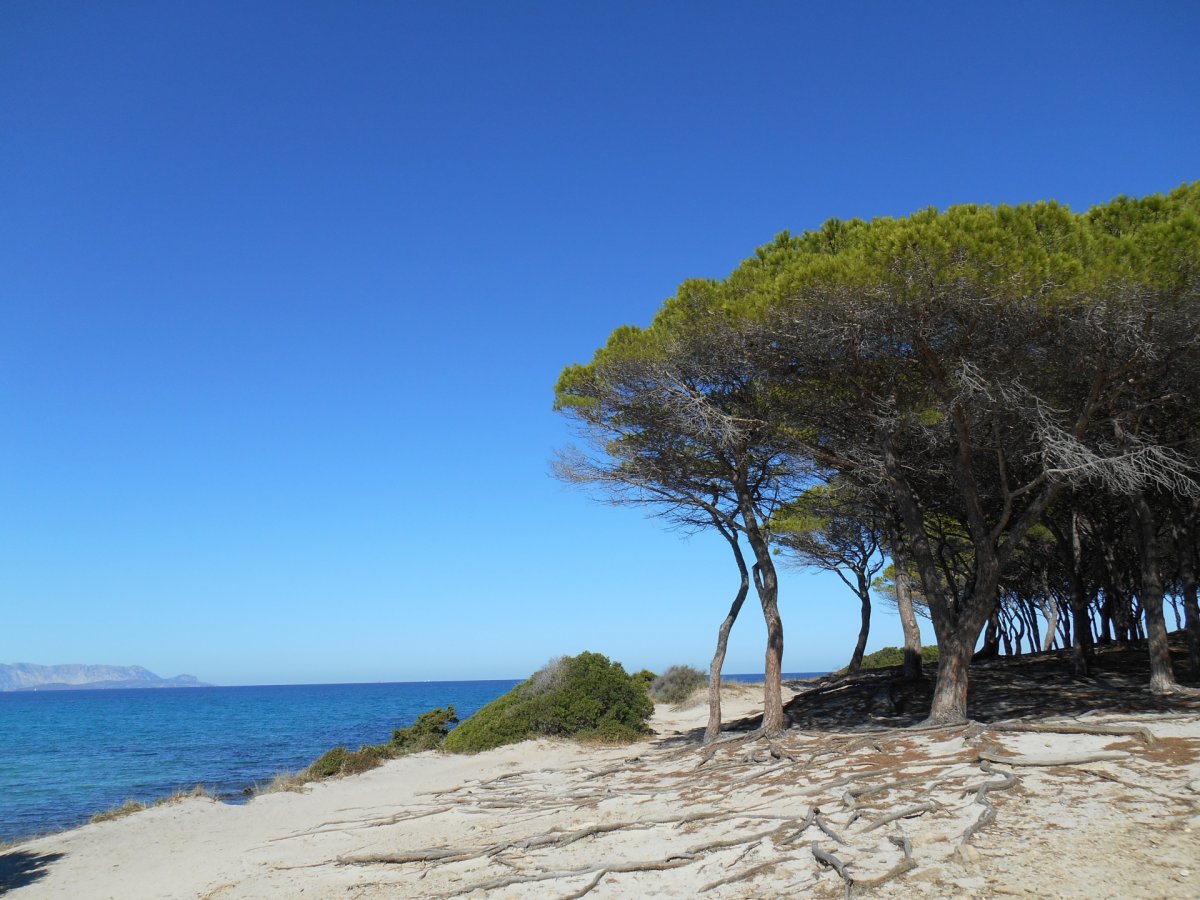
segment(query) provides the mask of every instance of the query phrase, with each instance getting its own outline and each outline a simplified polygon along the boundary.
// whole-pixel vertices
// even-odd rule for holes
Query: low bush
[[[904,662],[904,648],[889,646],[864,656],[862,662],[862,669],[871,669],[895,666],[902,666]],[[924,646],[921,653],[923,666],[938,663],[938,650],[937,645]]]
[[[394,730],[389,747],[396,755],[437,749],[455,724],[459,722],[454,706],[450,705],[444,709],[438,708],[418,715],[412,726]]]
[[[376,768],[386,760],[420,751],[438,749],[454,724],[459,721],[453,705],[449,705],[445,709],[439,708],[419,714],[411,726],[394,730],[391,741],[385,744],[360,746],[357,751],[350,751],[343,745],[333,747],[300,772],[279,773],[269,785],[258,789],[261,794],[283,791],[299,791],[308,783],[346,775],[358,774]]]
[[[651,684],[655,681],[658,676],[653,672],[647,669],[643,669],[633,675],[633,679],[643,684],[644,687],[648,689]]]
[[[675,665],[670,667],[649,685],[649,694],[655,701],[672,704],[682,703],[700,688],[707,685],[707,676],[697,668],[684,665]]]
[[[585,652],[575,657],[562,657],[554,660],[521,684],[475,713],[446,736],[442,746],[448,752],[476,752],[540,736],[564,736],[606,743],[633,741],[646,732],[645,722],[654,710],[642,681],[626,673],[623,667],[600,654]]]

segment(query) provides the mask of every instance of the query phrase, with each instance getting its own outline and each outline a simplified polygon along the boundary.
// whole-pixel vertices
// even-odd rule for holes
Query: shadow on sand
[[[967,716],[976,721],[985,723],[1008,719],[1079,715],[1091,710],[1125,713],[1200,711],[1200,699],[1157,695],[1149,691],[1149,665],[1145,640],[1123,647],[1097,647],[1091,677],[1083,678],[1072,675],[1069,651],[1054,651],[979,661],[971,666]],[[868,670],[853,676],[833,674],[813,681],[794,684],[805,689],[784,706],[787,726],[809,731],[870,731],[908,727],[922,723],[929,713],[937,665],[926,667],[925,678],[905,682],[898,667]],[[1183,686],[1196,684],[1187,676],[1186,653],[1182,632],[1171,635],[1172,656],[1177,679]],[[749,732],[761,727],[761,716],[724,723],[723,733]],[[680,743],[698,743],[704,734],[702,728],[681,736]]]
[[[45,876],[50,865],[62,858],[66,854],[58,853],[50,853],[40,854],[18,849],[0,853],[0,896],[12,890],[32,884]]]

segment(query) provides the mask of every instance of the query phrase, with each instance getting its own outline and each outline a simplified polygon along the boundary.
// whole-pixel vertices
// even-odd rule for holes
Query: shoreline
[[[897,728],[885,718],[833,721],[871,696],[883,676],[838,681],[795,695],[787,711],[793,727],[771,742],[734,730],[706,749],[698,744],[707,705],[655,710],[653,739],[622,747],[585,747],[565,742],[531,741],[472,756],[414,753],[361,775],[318,783],[301,793],[264,794],[239,807],[198,798],[19,843],[0,854],[12,897],[295,897],[486,897],[767,896],[805,891],[816,897],[844,897],[845,881],[821,857],[834,858],[861,893],[883,897],[940,896],[1188,897],[1200,887],[1200,703],[1155,701],[1112,677],[1105,678],[1122,710],[1058,709],[933,730]],[[751,725],[762,695],[751,686],[727,689],[725,721]],[[998,673],[1019,680],[1006,694],[1015,708],[1029,700],[1041,677],[1037,660]],[[979,693],[987,699],[993,668],[980,671]]]
[[[142,766],[110,784],[111,767],[122,762],[105,742],[98,743],[75,721],[65,723],[69,730],[65,740],[72,752],[56,755],[49,783],[77,781],[91,789],[65,798],[46,795],[42,810],[29,800],[19,808],[8,809],[0,797],[0,848],[0,852],[22,842],[87,825],[93,816],[108,813],[133,803],[150,807],[199,788],[227,804],[242,805],[271,785],[278,776],[300,771],[337,743],[352,747],[386,740],[394,728],[410,724],[404,717],[376,721],[373,728],[366,723],[380,717],[365,714],[348,726],[345,715],[339,716],[341,727],[301,756],[293,752],[275,764],[265,761],[266,751],[248,767],[245,756],[234,756],[244,750],[258,750],[250,735],[244,735],[219,754],[211,750],[193,754],[194,747],[178,746],[178,734],[163,737],[158,728],[138,727],[140,722],[126,722],[119,743],[144,742],[161,745],[174,763],[186,761],[194,765],[175,765],[167,777],[161,777],[154,765]],[[310,691],[348,691],[399,688],[444,689],[418,710],[409,699],[397,698],[405,710],[417,709],[409,717],[436,706],[453,703],[465,716],[492,699],[491,692],[457,697],[465,688],[476,692],[480,685],[494,687],[497,696],[520,681],[509,679],[336,684],[207,686],[195,696],[216,692],[231,695],[281,691],[299,696]],[[79,698],[99,708],[133,695],[138,702],[154,698],[142,696],[197,691],[190,688],[128,689],[97,691],[15,691],[7,693],[18,702],[34,693],[53,702]],[[40,760],[28,756],[29,745],[17,738],[18,769],[36,772]],[[90,769],[86,781],[65,761],[87,751]],[[723,676],[734,683],[762,683],[762,675],[734,673]],[[18,792],[31,788],[30,782],[22,779],[14,784]],[[344,707],[353,709],[356,701],[350,693]],[[55,719],[45,727],[55,729],[65,726]],[[197,758],[189,759],[179,753],[189,753]],[[9,785],[0,780],[0,790]],[[166,723],[177,731],[175,722]],[[300,744],[305,737],[297,733]]]

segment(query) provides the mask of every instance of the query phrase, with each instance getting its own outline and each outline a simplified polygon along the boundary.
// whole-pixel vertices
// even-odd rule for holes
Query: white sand
[[[842,878],[815,860],[813,846],[836,855],[857,882],[913,866],[878,888],[858,886],[855,895],[888,897],[1200,897],[1200,716],[1175,714],[1087,715],[1070,723],[1144,723],[1158,739],[1153,745],[1128,736],[952,730],[865,735],[790,731],[775,743],[732,741],[706,757],[679,733],[703,726],[706,709],[699,703],[685,710],[658,710],[655,739],[623,748],[582,748],[569,743],[535,741],[471,757],[427,753],[393,761],[367,774],[314,785],[304,792],[264,795],[241,807],[195,798],[24,843],[7,852],[41,868],[6,897],[104,898],[423,897],[568,897],[591,887],[588,897],[684,897],[845,896]],[[977,755],[991,746],[1004,755],[1030,758],[1122,750],[1121,759],[1048,767],[996,764],[992,775],[982,771]],[[974,792],[983,782],[1002,786],[1014,775],[1013,786],[987,794],[997,816],[964,846],[960,836],[987,811]],[[742,688],[726,701],[727,720],[753,712],[758,691]],[[887,815],[905,811],[912,814],[872,828]],[[799,832],[815,806],[822,815]],[[905,864],[904,838],[913,861]]]

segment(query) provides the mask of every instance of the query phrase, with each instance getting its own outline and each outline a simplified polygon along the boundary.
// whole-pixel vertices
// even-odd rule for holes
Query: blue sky
[[[902,215],[927,206],[1057,199],[1079,210],[1117,195],[1157,193],[1200,177],[1200,8],[1192,3],[431,3],[11,2],[0,5],[0,491],[0,661],[129,663],[224,684],[522,677],[553,655],[596,649],[634,668],[705,662],[736,583],[724,543],[704,535],[684,539],[634,511],[608,508],[551,480],[546,463],[570,434],[551,408],[553,383],[564,364],[585,360],[618,324],[645,324],[684,277],[720,277],[780,230],[813,228],[829,217]],[[784,573],[785,670],[823,670],[844,664],[856,636],[857,602],[835,578]],[[761,671],[763,627],[750,600],[732,639],[727,672]],[[870,647],[899,642],[897,618],[880,610]]]

